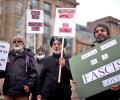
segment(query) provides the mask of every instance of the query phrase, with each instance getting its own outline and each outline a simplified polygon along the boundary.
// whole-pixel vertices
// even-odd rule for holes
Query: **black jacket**
[[[36,58],[36,67],[38,74],[38,76],[35,82],[34,81],[34,85],[32,89],[32,93],[31,100],[36,100],[37,95],[36,90],[37,89],[36,85],[38,82],[39,76],[41,72],[41,70],[43,67],[43,63],[44,59],[40,59]]]
[[[35,68],[35,63],[34,54],[30,51],[32,50],[26,49],[20,54],[18,55],[17,56],[14,50],[10,51],[8,57],[8,61],[5,72],[2,74],[0,74],[0,76],[5,78],[3,86],[3,93],[4,95],[15,96],[22,96],[29,95],[29,93],[26,93],[23,88],[24,85],[28,85],[30,89],[32,88],[35,80],[37,76],[37,72]],[[28,60],[26,63],[26,56],[28,56]]]
[[[72,78],[72,77],[69,65],[69,59],[68,57],[64,55],[64,57],[66,61],[66,64],[63,68],[62,66],[61,77],[61,81],[60,83],[56,82],[58,81],[59,65],[59,62],[58,64],[60,56],[61,55],[57,55],[53,54],[54,55],[49,56],[45,59],[43,65],[44,63],[44,66],[41,71],[40,78],[39,76],[39,81],[37,85],[38,87],[37,94],[41,94],[43,97],[44,98],[50,98],[48,99],[53,98],[50,100],[54,99],[53,100],[56,98],[57,95],[57,100],[60,98],[62,99],[60,100],[65,100],[62,98],[67,97],[65,98],[70,98],[71,94],[70,78],[71,80]]]

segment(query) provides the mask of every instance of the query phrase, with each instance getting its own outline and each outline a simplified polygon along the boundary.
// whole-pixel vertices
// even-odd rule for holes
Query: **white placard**
[[[26,25],[26,33],[39,34],[44,33],[44,21],[43,14],[43,10],[32,10],[28,9],[27,12]]]
[[[10,45],[8,42],[4,42],[0,41],[0,70],[5,70],[6,69],[7,59],[8,61],[8,56]]]
[[[55,25],[54,34],[55,36],[70,37],[74,37],[75,35],[75,28],[76,24],[75,23],[75,17],[76,9],[74,8],[56,8],[56,12]]]

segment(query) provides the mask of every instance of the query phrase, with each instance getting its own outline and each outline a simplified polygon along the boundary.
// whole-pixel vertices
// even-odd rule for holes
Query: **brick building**
[[[108,16],[94,21],[93,22],[89,22],[88,21],[87,26],[92,33],[93,31],[93,29],[97,24],[102,23],[107,24],[110,30],[111,34],[111,36],[112,36],[116,35],[120,33],[120,20],[115,18],[111,16]]]

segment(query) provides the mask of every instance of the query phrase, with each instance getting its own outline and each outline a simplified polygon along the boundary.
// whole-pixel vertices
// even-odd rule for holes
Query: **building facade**
[[[74,8],[79,4],[75,1],[77,0],[0,0],[0,34],[0,40],[4,40],[9,42],[11,43],[13,39],[13,36],[17,34],[23,34],[26,38],[27,47],[31,48],[32,50],[34,47],[34,45],[35,45],[35,46],[36,48],[41,45],[45,45],[43,46],[47,49],[51,48],[49,46],[49,39],[50,37],[53,33],[54,28],[55,12],[57,7],[69,7],[67,8],[74,7]],[[37,9],[44,10],[44,34],[36,34],[35,37],[36,44],[35,44],[34,44],[34,38],[33,39],[34,35],[32,34],[26,34],[26,10],[29,9]],[[70,46],[68,49],[69,50]],[[69,52],[71,52],[70,50]]]
[[[93,22],[89,22],[88,21],[87,26],[92,33],[93,33],[93,30],[96,25],[102,23],[108,25],[108,26],[110,30],[111,36],[114,36],[120,33],[120,20],[115,18],[111,16],[108,16],[94,21]]]
[[[81,52],[82,52],[90,47],[90,46],[95,40],[94,36],[87,27],[80,25],[77,24],[76,27],[76,47],[75,54],[77,54]]]

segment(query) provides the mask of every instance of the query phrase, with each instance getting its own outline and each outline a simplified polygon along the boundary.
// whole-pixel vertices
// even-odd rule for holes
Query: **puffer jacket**
[[[30,94],[28,93],[26,93],[23,88],[24,85],[30,86],[29,87],[31,91],[31,87],[32,88],[37,76],[37,72],[35,66],[35,62],[34,55],[30,49],[24,49],[24,50],[21,54],[17,55],[16,54],[14,50],[11,50],[9,53],[8,58],[9,60],[6,67],[5,76],[4,74],[5,80],[3,86],[3,93],[4,95],[15,96],[26,96]],[[26,56],[28,56],[28,60],[26,63]]]

